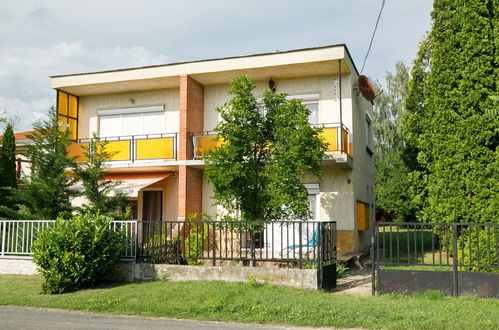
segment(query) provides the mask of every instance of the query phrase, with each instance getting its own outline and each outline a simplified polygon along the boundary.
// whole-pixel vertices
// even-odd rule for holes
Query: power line
[[[385,3],[385,0],[382,0],[382,2],[379,14],[377,18],[376,24],[371,38],[367,52],[362,65],[361,73],[362,75],[363,70],[371,48],[375,35],[378,25]]]

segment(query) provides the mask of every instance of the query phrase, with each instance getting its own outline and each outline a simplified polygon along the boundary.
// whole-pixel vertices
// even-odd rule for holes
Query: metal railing
[[[32,244],[38,238],[39,234],[46,230],[50,230],[55,220],[0,220],[0,258],[27,259],[32,259]],[[112,230],[121,230],[127,237],[127,244],[125,253],[121,257],[122,260],[135,260],[137,247],[137,221],[114,221],[112,225]]]
[[[223,261],[262,262],[284,262],[296,264],[300,268],[326,262],[336,262],[336,222],[302,221],[275,221],[268,223],[257,221],[206,221],[200,222],[178,221],[165,221],[161,222],[139,221],[138,226],[139,243],[137,259],[141,262],[188,264],[198,263],[205,261],[214,265]]]
[[[132,162],[161,159],[162,160],[177,160],[177,133],[162,133],[160,134],[149,134],[107,137],[103,137],[99,140],[107,142],[106,151],[111,152],[113,156],[107,161],[127,161]],[[83,139],[79,139],[74,143],[69,146],[68,151],[69,156],[75,156],[77,161],[85,161],[83,146],[88,146],[91,139],[87,138]]]
[[[321,135],[327,143],[327,149],[325,152],[325,157],[340,154],[346,154],[352,158],[353,152],[353,142],[352,135],[346,126],[339,123],[325,123],[321,124],[314,124],[313,127],[319,127],[323,129]],[[200,158],[206,155],[207,152],[214,149],[222,144],[224,140],[216,139],[217,135],[216,131],[200,131],[198,132],[191,132],[194,159]]]
[[[376,261],[379,265],[388,266],[428,266],[452,268],[457,267],[461,270],[476,270],[499,269],[499,224],[443,223],[383,223],[377,222],[375,226],[376,238]]]

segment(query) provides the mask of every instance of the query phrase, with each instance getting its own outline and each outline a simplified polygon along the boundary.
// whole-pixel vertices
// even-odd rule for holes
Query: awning
[[[117,181],[121,182],[108,195],[108,197],[113,197],[116,192],[122,192],[126,194],[130,197],[137,197],[140,190],[161,180],[167,177],[171,176],[175,174],[174,172],[169,172],[165,173],[152,173],[130,174],[109,174],[104,176],[108,180]],[[70,190],[77,191],[82,191],[84,190],[82,182],[78,182],[72,186]]]

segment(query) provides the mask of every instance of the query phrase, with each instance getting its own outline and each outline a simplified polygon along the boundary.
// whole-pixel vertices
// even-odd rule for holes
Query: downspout
[[[338,62],[338,75],[339,95],[339,107],[340,113],[339,111],[340,117],[340,125],[339,129],[340,141],[340,152],[343,152],[343,141],[342,114],[342,86],[341,82],[342,80],[341,75],[342,77],[341,63],[341,59],[339,59]]]

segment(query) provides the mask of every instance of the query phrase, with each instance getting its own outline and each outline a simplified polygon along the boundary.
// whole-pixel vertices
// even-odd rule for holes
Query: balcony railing
[[[321,127],[323,130],[321,135],[326,141],[328,145],[324,155],[328,156],[342,154],[346,154],[352,158],[352,141],[353,143],[352,135],[346,127],[337,123],[329,123],[327,124],[323,124],[313,125],[316,127]],[[191,133],[193,141],[193,153],[195,159],[203,157],[207,151],[212,150],[219,146],[224,142],[220,139],[216,140],[216,132],[212,131],[204,131],[202,132],[195,132]]]
[[[106,151],[112,154],[109,161],[125,161],[134,162],[152,160],[158,160],[169,161],[177,159],[177,133],[166,133],[162,134],[152,134],[110,137],[104,137],[99,140],[107,142]],[[83,146],[89,146],[90,139],[80,139],[68,147],[68,154],[72,157],[76,157],[76,161],[85,161]]]

